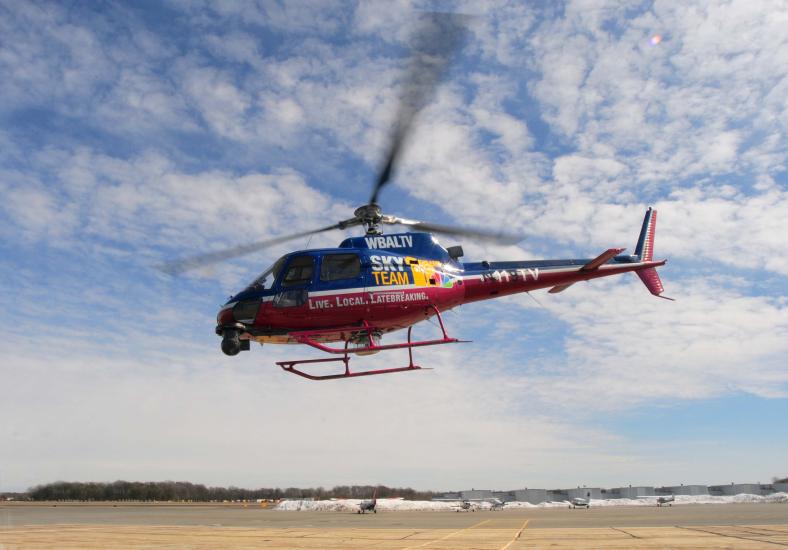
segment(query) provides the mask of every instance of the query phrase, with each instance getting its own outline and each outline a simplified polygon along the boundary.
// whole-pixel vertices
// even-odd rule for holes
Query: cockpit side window
[[[356,278],[360,276],[361,270],[361,263],[358,254],[330,254],[322,258],[320,278],[321,281],[331,281]]]
[[[278,276],[283,266],[285,260],[285,256],[276,261],[273,265],[264,271],[254,282],[249,285],[248,289],[269,289],[273,287],[274,282]]]
[[[280,284],[284,287],[308,283],[311,281],[314,269],[314,257],[307,255],[293,257],[290,261],[286,272]]]

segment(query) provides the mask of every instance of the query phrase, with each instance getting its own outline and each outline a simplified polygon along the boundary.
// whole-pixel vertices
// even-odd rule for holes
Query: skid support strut
[[[440,311],[434,306],[430,306],[437,316],[442,333],[442,338],[430,340],[412,341],[412,326],[408,327],[407,342],[403,343],[382,345],[377,344],[375,340],[375,333],[379,331],[378,327],[370,325],[365,321],[359,326],[334,329],[293,332],[288,335],[299,343],[305,344],[324,352],[343,356],[335,357],[275,362],[285,371],[312,380],[326,380],[420,370],[424,367],[415,364],[413,358],[413,348],[418,347],[463,342],[465,342],[448,336]],[[350,370],[350,353],[371,353],[404,348],[408,348],[409,362],[408,366],[354,372]],[[323,363],[340,362],[344,364],[344,373],[325,375],[314,375],[298,369],[296,365]],[[344,343],[344,348],[332,347],[318,341],[321,336],[341,333]],[[366,346],[349,349],[349,344],[352,339],[357,341],[363,339],[368,342]]]

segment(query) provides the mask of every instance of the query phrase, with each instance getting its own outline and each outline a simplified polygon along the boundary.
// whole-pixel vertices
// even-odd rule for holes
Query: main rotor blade
[[[386,224],[407,226],[413,229],[434,233],[457,236],[464,236],[479,240],[496,242],[502,244],[515,244],[524,240],[524,236],[504,233],[499,231],[493,231],[481,229],[474,229],[457,227],[423,222],[390,216],[386,216],[381,222]]]
[[[462,42],[467,30],[466,24],[470,16],[444,13],[427,13],[412,37],[412,55],[403,83],[395,124],[385,162],[375,183],[369,203],[376,204],[380,190],[389,182],[401,151],[409,135],[416,116],[428,102],[451,63],[452,59]]]
[[[178,275],[186,271],[245,255],[285,242],[295,239],[336,229],[342,229],[362,223],[356,218],[352,218],[333,225],[313,230],[306,231],[248,244],[240,245],[230,248],[163,263],[157,266],[160,270],[171,275]]]

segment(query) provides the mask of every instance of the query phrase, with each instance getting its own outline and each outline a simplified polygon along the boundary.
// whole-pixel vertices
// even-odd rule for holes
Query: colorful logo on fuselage
[[[376,285],[407,285],[411,283],[406,263],[405,258],[400,256],[380,255],[370,255],[372,273]]]
[[[433,287],[452,288],[458,279],[442,270],[443,264],[437,260],[428,260],[411,257],[406,257],[391,255],[370,255],[371,269],[375,285],[405,285],[412,284],[418,287]]]

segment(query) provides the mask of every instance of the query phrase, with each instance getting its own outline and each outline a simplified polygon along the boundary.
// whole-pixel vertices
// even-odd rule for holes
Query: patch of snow
[[[782,492],[764,496],[748,494],[741,494],[730,496],[692,495],[676,495],[674,505],[705,504],[758,503],[788,503],[788,493]],[[336,499],[334,500],[288,500],[280,502],[275,509],[282,511],[314,511],[337,512],[357,512],[362,499]],[[459,507],[459,502],[435,501],[412,501],[399,498],[377,499],[377,511],[456,511]],[[591,499],[590,503],[591,507],[612,506],[656,506],[658,496],[633,499],[624,498],[618,499]],[[515,502],[506,502],[505,509],[536,508],[557,508],[570,506],[568,501],[535,503]],[[489,502],[472,503],[476,510],[489,510],[491,506]]]
[[[289,500],[283,501],[274,509],[284,511],[321,511],[344,512],[357,512],[362,499],[337,499],[335,500],[323,500],[313,501]],[[398,498],[384,499],[377,499],[376,510],[381,511],[452,511],[458,508],[459,502],[411,501]],[[488,503],[486,509],[491,508]]]

